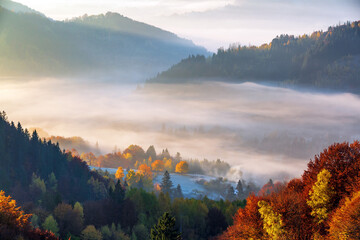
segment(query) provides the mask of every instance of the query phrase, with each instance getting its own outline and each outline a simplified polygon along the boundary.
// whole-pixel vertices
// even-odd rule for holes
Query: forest
[[[8,122],[6,113],[2,112],[0,120],[0,169],[1,203],[4,207],[0,209],[0,239],[16,239],[20,235],[25,239],[90,239],[150,239],[151,230],[167,212],[177,219],[173,226],[178,232],[181,228],[181,235],[183,239],[207,239],[220,233],[233,223],[232,217],[239,208],[245,206],[244,196],[235,196],[235,192],[232,188],[232,201],[226,200],[214,201],[207,198],[199,199],[190,199],[182,198],[181,186],[173,186],[169,172],[163,173],[163,179],[160,185],[153,186],[151,180],[153,174],[151,168],[144,164],[140,165],[138,171],[130,170],[126,177],[122,174],[121,167],[114,178],[90,170],[88,165],[78,157],[73,157],[72,153],[60,150],[59,145],[39,138],[35,130],[30,137],[28,129],[23,129],[20,123],[16,125],[12,122]],[[187,168],[183,161],[175,170],[182,171]],[[20,211],[15,203],[9,196],[16,200],[16,203],[23,207]],[[23,220],[18,223],[19,215]],[[53,235],[46,231],[51,231]]]
[[[192,55],[146,82],[151,83],[178,83],[202,81],[254,82],[263,83],[270,83],[283,86],[309,87],[319,89],[328,89],[354,92],[359,93],[360,59],[360,21],[356,21],[329,27],[327,31],[316,31],[309,35],[296,36],[284,34],[276,37],[270,43],[259,46],[242,46],[234,44],[227,49],[219,48],[216,54],[209,57],[201,55]]]
[[[346,142],[333,144],[311,160],[301,178],[285,182],[275,182],[271,180],[258,191],[245,194],[246,189],[239,180],[236,189],[228,189],[227,200],[213,201],[206,197],[199,199],[187,199],[182,196],[181,186],[173,186],[171,175],[162,164],[148,164],[141,162],[136,172],[131,170],[125,175],[121,166],[113,177],[103,172],[91,171],[85,161],[70,152],[60,150],[59,145],[39,138],[36,131],[31,134],[18,123],[8,122],[5,111],[0,114],[0,158],[1,162],[0,187],[0,239],[69,239],[163,239],[205,239],[359,239],[360,200],[360,143],[356,141],[350,144]],[[146,152],[136,145],[131,145],[123,154],[138,156],[134,152],[139,151],[144,155],[157,157],[152,145]],[[190,169],[186,161],[179,161],[175,166],[175,172],[185,172]],[[163,175],[161,184],[153,185],[151,179],[155,171],[161,171]],[[161,154],[171,158],[165,149]],[[131,159],[130,163],[135,168],[136,160]]]

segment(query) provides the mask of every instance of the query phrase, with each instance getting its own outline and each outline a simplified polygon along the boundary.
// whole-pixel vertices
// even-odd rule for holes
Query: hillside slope
[[[173,83],[178,83],[195,81],[214,80],[242,82],[244,81],[261,82],[268,82],[283,85],[290,85],[320,88],[339,89],[349,91],[360,91],[360,21],[359,21],[333,27],[329,27],[325,32],[319,31],[315,32],[310,35],[305,35],[297,37],[286,35],[282,35],[273,39],[271,43],[263,45],[259,47],[233,46],[226,50],[221,49],[211,57],[207,58],[203,56],[192,56],[183,60],[178,64],[149,81],[150,82]]]
[[[72,21],[54,21],[39,14],[26,12],[16,12],[0,7],[0,76],[73,76],[77,74],[88,74],[96,72],[106,73],[110,71],[119,72],[126,72],[137,71],[144,75],[149,76],[167,68],[191,54],[206,54],[206,50],[178,37],[166,31],[119,16],[121,15],[108,14],[102,18],[89,17]],[[122,22],[121,30],[110,27],[105,20],[112,20],[116,18],[115,26]],[[133,29],[145,33],[141,35],[128,29]],[[93,19],[91,24],[84,23],[85,19]],[[117,21],[123,18],[127,21]]]

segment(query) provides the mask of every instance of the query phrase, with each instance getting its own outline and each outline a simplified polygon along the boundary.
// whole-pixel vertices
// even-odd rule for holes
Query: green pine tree
[[[150,233],[151,240],[179,240],[181,239],[181,235],[175,228],[175,218],[170,216],[169,212],[165,212],[161,218],[158,221],[157,225],[154,226],[151,230],[151,235]]]
[[[167,172],[169,171],[165,171],[164,175],[163,176],[161,184],[161,188],[162,192],[167,193],[169,193],[170,195],[171,189],[173,186],[173,184],[170,178],[170,174]]]

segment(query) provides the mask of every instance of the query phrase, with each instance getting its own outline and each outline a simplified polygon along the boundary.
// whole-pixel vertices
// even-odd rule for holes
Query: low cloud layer
[[[151,144],[159,151],[167,147],[172,154],[179,152],[186,158],[193,158],[213,160],[219,158],[230,163],[244,173],[245,178],[252,178],[262,182],[271,177],[280,180],[296,176],[300,176],[310,158],[335,141],[350,141],[360,138],[360,97],[350,94],[332,94],[305,92],[258,85],[250,83],[236,84],[213,83],[180,85],[152,85],[140,89],[132,85],[119,85],[99,83],[75,84],[73,80],[42,79],[44,80],[17,83],[13,80],[7,83],[3,81],[0,91],[0,107],[8,113],[10,120],[23,122],[24,127],[39,127],[54,135],[67,136],[81,136],[94,145],[97,140],[104,152],[111,151],[115,145],[122,150],[131,144],[137,144],[146,149]]]

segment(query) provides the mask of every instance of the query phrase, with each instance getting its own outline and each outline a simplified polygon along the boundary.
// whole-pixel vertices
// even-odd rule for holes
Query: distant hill
[[[192,47],[195,45],[189,40],[184,39],[180,38],[175,34],[161,29],[144,23],[135,21],[131,19],[120,14],[111,12],[107,12],[106,14],[95,15],[89,16],[86,13],[84,16],[75,18],[68,20],[68,22],[72,22],[88,26],[111,30],[120,32],[130,34],[156,39],[166,42],[170,42]]]
[[[299,86],[341,90],[356,92],[360,92],[360,21],[354,22],[328,28],[328,31],[318,31],[311,34],[297,37],[286,35],[282,35],[273,39],[271,43],[263,45],[259,47],[248,47],[235,45],[225,50],[220,48],[217,53],[212,56],[207,58],[201,55],[191,56],[150,80],[147,82],[170,83],[179,83],[197,81],[207,81],[211,80],[241,82],[245,81],[258,82],[266,82],[273,83],[285,86]]]
[[[84,17],[66,21],[55,21],[39,14],[30,11],[18,11],[8,10],[8,1],[0,3],[0,30],[0,76],[73,76],[77,74],[90,74],[96,72],[106,73],[110,71],[119,72],[138,72],[143,75],[148,76],[164,70],[184,58],[192,54],[207,54],[205,49],[197,46],[187,40],[182,39],[173,34],[151,26],[123,17],[119,14],[109,13],[105,15]],[[14,2],[12,6],[17,6]]]
[[[4,8],[13,12],[20,13],[34,13],[42,15],[41,13],[30,8],[22,4],[8,0],[0,0],[0,6]]]

